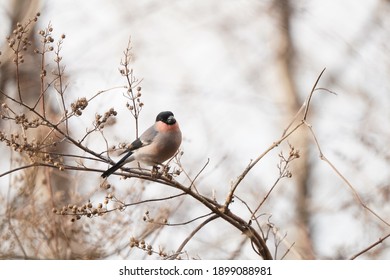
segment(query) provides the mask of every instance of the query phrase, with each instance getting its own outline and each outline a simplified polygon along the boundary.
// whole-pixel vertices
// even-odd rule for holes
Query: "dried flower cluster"
[[[24,63],[24,60],[23,51],[27,51],[28,49],[32,44],[31,40],[29,38],[29,29],[32,23],[37,21],[40,15],[38,12],[35,17],[27,22],[26,24],[23,24],[17,21],[16,28],[13,30],[12,35],[6,37],[6,39],[8,43],[9,48],[14,51],[15,57],[13,58],[13,62],[18,65]]]
[[[147,243],[146,242],[144,239],[139,239],[133,236],[131,236],[129,244],[130,248],[136,248],[140,249],[144,251],[149,255],[156,254],[162,258],[166,258],[168,257],[168,253],[166,253],[161,247],[158,251],[154,251],[152,245]]]
[[[76,100],[78,101],[71,103],[71,107],[72,111],[76,116],[80,116],[82,115],[82,111],[85,110],[88,105],[88,102],[86,98],[84,97],[80,98]]]
[[[115,108],[111,108],[106,112],[105,112],[103,116],[99,114],[97,114],[95,115],[95,119],[94,126],[99,129],[105,128],[104,127],[104,126],[110,118],[110,117],[117,116],[117,112],[113,109]]]
[[[132,89],[128,89],[128,91],[127,92],[129,97],[132,102],[132,104],[131,104],[127,102],[126,105],[126,106],[129,110],[133,112],[137,110],[140,111],[144,105],[144,104],[141,100],[141,96],[142,96],[141,92],[141,88],[139,85],[137,88],[137,93],[133,97]]]
[[[89,201],[81,205],[71,204],[66,205],[60,208],[52,208],[52,212],[58,215],[68,216],[72,216],[71,221],[74,222],[79,219],[83,216],[90,218],[101,216],[111,211],[107,209],[107,205],[112,201],[116,203],[117,207],[112,210],[123,210],[124,207],[122,202],[118,201],[112,193],[108,193],[102,202],[97,203],[94,207],[91,201]]]
[[[296,148],[289,144],[289,148],[290,148],[289,152],[289,156],[287,157],[285,157],[282,151],[279,155],[280,162],[278,165],[280,176],[282,178],[286,177],[287,178],[291,178],[292,176],[292,174],[289,169],[289,166],[292,161],[299,158],[300,157],[299,150],[295,149]]]

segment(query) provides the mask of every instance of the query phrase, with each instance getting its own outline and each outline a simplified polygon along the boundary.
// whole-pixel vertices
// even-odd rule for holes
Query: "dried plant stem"
[[[320,159],[327,163],[330,167],[337,175],[349,188],[352,192],[355,198],[359,203],[361,206],[378,219],[386,225],[390,227],[390,223],[388,222],[373,210],[369,207],[367,205],[360,196],[356,189],[351,183],[335,166],[323,153],[318,140],[311,125],[306,122],[305,123],[306,127],[308,127],[316,145],[317,149],[318,150]]]
[[[383,242],[385,240],[390,237],[390,233],[385,236],[380,238],[377,242],[375,242],[369,246],[358,253],[354,255],[349,259],[352,260],[353,260],[365,253],[372,249]]]
[[[184,248],[187,244],[195,235],[199,230],[212,221],[218,218],[220,216],[216,215],[213,215],[204,221],[191,232],[189,236],[185,239],[173,255],[168,258],[169,259],[174,259],[182,252]]]

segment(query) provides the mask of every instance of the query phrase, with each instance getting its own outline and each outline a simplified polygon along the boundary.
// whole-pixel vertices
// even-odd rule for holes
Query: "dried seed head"
[[[131,248],[135,247],[137,243],[136,239],[133,237],[130,238],[130,243],[129,244]]]

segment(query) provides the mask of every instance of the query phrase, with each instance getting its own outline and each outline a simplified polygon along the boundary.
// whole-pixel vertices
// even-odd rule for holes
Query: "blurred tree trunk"
[[[61,217],[57,217],[49,211],[54,207],[61,205],[67,205],[70,201],[71,193],[75,183],[66,171],[62,171],[46,168],[30,168],[19,172],[19,180],[11,179],[9,188],[19,193],[11,198],[7,211],[8,225],[17,245],[16,249],[4,254],[7,258],[69,259],[86,258],[94,258],[95,247],[87,251],[83,238],[76,240],[70,237],[80,225],[71,225]],[[28,36],[32,45],[23,55],[24,63],[20,65],[19,78],[23,102],[30,106],[38,100],[42,103],[42,85],[40,77],[41,69],[41,58],[39,54],[34,54],[33,50],[41,48],[37,39],[37,31],[34,25],[29,30]],[[2,62],[0,70],[0,89],[4,92],[17,98],[16,72],[13,60],[15,55],[9,47],[2,55]],[[40,1],[34,1],[12,0],[10,4],[10,35],[18,22],[23,24],[35,17],[41,6]],[[62,112],[47,97],[44,106],[40,104],[37,108],[50,120],[59,120],[62,116]],[[49,132],[47,127],[42,126],[35,129],[26,130],[30,142],[33,138],[41,142]],[[66,144],[59,144],[48,152],[54,152],[60,154],[66,154]],[[20,106],[20,112],[25,114],[29,118],[32,113]],[[1,102],[6,102],[3,95],[1,95]],[[44,233],[46,238],[37,238]],[[19,131],[21,127],[15,127],[15,131]],[[44,63],[51,63],[51,60]],[[17,164],[26,164],[22,162]]]
[[[34,17],[40,6],[40,1],[31,1],[13,0],[9,2],[11,7],[9,17],[10,25],[10,35],[18,22],[24,23],[29,19]],[[4,46],[3,53],[1,57],[2,62],[0,65],[0,88],[4,93],[8,85],[14,84],[16,80],[13,59],[14,54],[11,49]],[[22,82],[23,87],[22,91],[27,90],[31,92],[36,92],[39,94],[40,85],[36,82],[32,82],[31,76],[31,71],[35,64],[40,62],[35,60],[38,58],[30,55],[25,58],[26,62],[20,75]],[[30,37],[34,47],[36,44],[34,38],[31,34],[34,30],[30,30]],[[3,103],[5,97],[1,94],[0,99]]]
[[[276,12],[279,29],[276,41],[277,47],[276,52],[277,70],[278,78],[285,102],[287,110],[286,115],[287,124],[300,108],[303,102],[299,95],[294,75],[294,47],[291,34],[291,21],[293,9],[289,0],[274,0],[274,7]],[[304,130],[294,134],[289,141],[296,149],[300,150],[300,159],[294,162],[292,172],[296,187],[296,228],[297,232],[293,235],[296,242],[296,248],[305,259],[315,259],[310,232],[310,213],[309,209],[310,195],[308,183],[308,179],[310,174],[309,155],[309,142]]]

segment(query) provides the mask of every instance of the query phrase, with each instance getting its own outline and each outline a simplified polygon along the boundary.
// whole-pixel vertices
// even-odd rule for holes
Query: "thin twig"
[[[185,239],[173,255],[168,258],[169,259],[173,260],[174,259],[181,253],[186,245],[193,237],[199,230],[212,221],[218,218],[220,216],[213,214],[215,215],[213,215],[203,222],[191,232],[189,236]]]
[[[363,250],[356,254],[351,257],[350,260],[353,260],[370,250],[375,247],[379,244],[381,243],[389,237],[390,237],[390,233],[386,235],[387,236],[382,237],[376,242],[372,244]]]
[[[316,145],[317,149],[318,150],[320,159],[327,163],[331,168],[345,184],[349,187],[359,204],[382,222],[388,226],[390,226],[390,223],[388,222],[373,210],[369,207],[366,204],[360,196],[356,189],[350,182],[334,165],[331,161],[327,159],[323,153],[318,140],[315,133],[314,132],[312,126],[306,122],[304,122],[305,124],[309,129]]]
[[[321,72],[312,88],[312,89],[309,95],[306,106],[303,118],[303,120],[305,120],[307,119],[307,115],[310,107],[310,102],[313,94],[322,75],[326,69],[325,67]]]
[[[295,242],[293,242],[289,248],[288,246],[288,248],[281,258],[279,259],[282,260],[283,260],[291,250],[295,244]]]
[[[194,178],[191,182],[191,185],[188,187],[191,188],[193,187],[195,182],[200,175],[205,169],[209,163],[210,161],[209,157],[207,160],[207,161],[201,169]]]
[[[10,231],[14,236],[18,245],[20,248],[24,256],[24,259],[28,259],[28,257],[23,245],[18,236],[16,232],[13,227],[11,220],[12,219],[11,214],[12,210],[10,201],[11,185],[11,180],[12,178],[13,177],[9,176],[7,196],[7,208],[6,206],[7,212],[7,220]],[[11,161],[9,162],[12,162],[13,153],[11,153]]]
[[[286,139],[304,124],[302,122],[298,124],[289,132],[275,142],[269,147],[260,155],[254,160],[250,162],[247,167],[239,176],[236,180],[231,189],[227,197],[225,204],[226,207],[231,203],[233,196],[234,193],[241,182],[256,164],[266,155],[272,150],[277,147]]]

